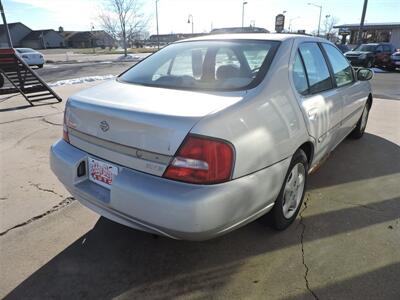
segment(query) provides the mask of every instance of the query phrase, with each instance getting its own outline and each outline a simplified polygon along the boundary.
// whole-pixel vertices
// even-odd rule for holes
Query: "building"
[[[38,49],[49,48],[55,48],[64,47],[64,40],[63,36],[56,31],[52,29],[42,30],[33,30],[28,27],[19,21],[15,23],[9,23],[8,26],[11,38],[13,45],[13,47],[18,48],[22,47]],[[4,25],[2,24],[0,27],[0,48],[8,48],[9,46],[7,40],[7,33]]]
[[[360,24],[347,24],[337,25],[333,27],[339,29],[339,35],[343,36],[342,42],[349,38],[348,43],[351,44],[367,43],[378,42],[388,42],[392,44],[397,48],[400,48],[400,22],[396,22],[392,23],[368,23],[364,24],[362,34],[361,41],[358,37]]]
[[[114,39],[106,31],[101,30],[91,31],[63,31],[60,33],[64,36],[66,47],[75,48],[86,48],[99,47],[103,48],[110,47],[114,47],[115,43]]]
[[[26,36],[22,39],[21,43],[21,47],[31,48],[35,49],[58,48],[62,48],[65,46],[64,41],[64,37],[58,32],[52,29],[48,29],[46,30],[33,30]]]
[[[10,33],[12,42],[14,47],[22,47],[22,43],[23,38],[27,36],[32,30],[23,24],[19,22],[15,22],[17,23],[9,23],[8,26]],[[7,34],[5,26],[2,23],[0,26],[0,48],[7,48],[9,47],[8,43]]]

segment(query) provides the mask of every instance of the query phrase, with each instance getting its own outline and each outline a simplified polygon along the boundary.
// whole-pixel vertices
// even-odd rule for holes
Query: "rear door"
[[[337,48],[330,44],[326,43],[322,43],[322,48],[325,53],[330,66],[331,73],[334,79],[335,90],[338,96],[341,97],[343,105],[342,114],[341,126],[338,132],[338,138],[337,142],[340,142],[353,128],[360,117],[366,98],[365,87],[359,82],[355,80],[352,68],[347,60]]]
[[[293,79],[295,87],[301,96],[300,101],[306,117],[308,120],[308,128],[310,135],[316,138],[315,161],[319,160],[326,154],[330,152],[338,140],[338,133],[342,116],[342,97],[335,91],[333,82],[324,56],[318,44],[314,42],[304,42],[298,47],[293,68]]]

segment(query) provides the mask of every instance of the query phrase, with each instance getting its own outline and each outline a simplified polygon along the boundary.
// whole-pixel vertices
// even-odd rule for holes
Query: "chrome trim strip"
[[[99,146],[103,148],[123,154],[128,155],[140,159],[162,164],[167,165],[171,162],[172,157],[144,150],[137,148],[124,145],[102,139],[82,132],[75,130],[77,129],[69,128],[68,129],[69,134],[89,143]]]

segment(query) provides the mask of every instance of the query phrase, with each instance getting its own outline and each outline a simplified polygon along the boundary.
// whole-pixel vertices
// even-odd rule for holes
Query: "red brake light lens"
[[[210,139],[204,137],[192,136],[188,136],[165,172],[163,176],[167,178],[190,183],[207,184],[211,184],[224,182],[230,180],[234,161],[234,151],[232,145],[226,142],[218,140]]]

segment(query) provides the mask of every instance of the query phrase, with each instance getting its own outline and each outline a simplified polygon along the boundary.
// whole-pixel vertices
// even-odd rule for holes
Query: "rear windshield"
[[[136,84],[177,89],[222,90],[231,90],[246,89],[260,82],[265,75],[274,54],[279,44],[277,41],[256,41],[248,40],[226,41],[211,40],[207,41],[192,41],[173,44],[166,47],[134,66],[119,77],[120,81]]]
[[[363,44],[359,46],[354,49],[354,50],[361,51],[374,52],[377,46],[378,45],[373,45]]]

